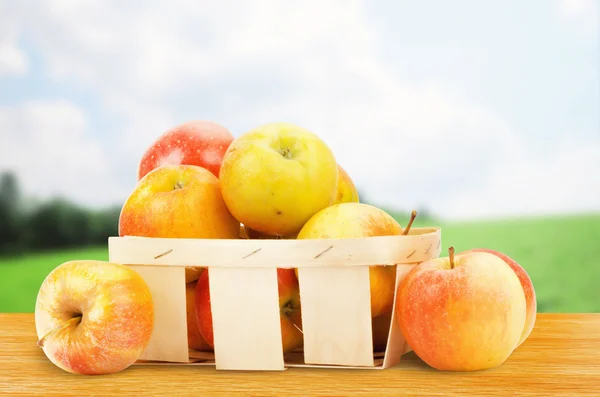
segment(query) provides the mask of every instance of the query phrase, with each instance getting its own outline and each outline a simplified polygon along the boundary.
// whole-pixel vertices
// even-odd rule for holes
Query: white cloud
[[[554,180],[545,177],[545,167],[564,167],[531,155],[533,146],[498,115],[437,86],[416,86],[404,80],[382,60],[378,27],[366,20],[362,1],[248,2],[173,2],[166,8],[156,1],[139,10],[130,3],[102,2],[65,2],[53,0],[19,11],[25,33],[40,50],[54,79],[75,84],[81,83],[101,96],[102,103],[120,123],[115,144],[115,166],[102,171],[81,168],[81,177],[101,171],[95,198],[108,187],[99,183],[113,176],[114,197],[133,184],[138,159],[148,144],[169,127],[190,118],[208,118],[223,124],[236,135],[269,121],[291,121],[316,132],[330,144],[338,158],[370,200],[406,209],[424,206],[441,215],[495,214],[510,211],[530,211],[532,200],[521,198],[534,194],[526,176],[537,179],[540,191],[552,189]],[[566,202],[577,203],[578,196],[561,196],[560,201],[545,201],[547,210],[559,208]],[[92,151],[84,135],[85,127],[79,128],[79,142]],[[30,175],[30,182],[43,188],[44,179]],[[74,185],[59,185],[62,191],[78,193]],[[515,194],[509,196],[501,194],[509,186]],[[570,151],[576,155],[583,148],[574,146]],[[567,163],[571,170],[578,163]],[[597,162],[591,164],[600,172]]]
[[[444,213],[459,218],[466,218],[484,216],[508,216],[518,214],[542,215],[555,212],[596,211],[600,210],[600,183],[598,183],[600,172],[600,143],[592,143],[586,146],[564,140],[545,148],[546,153],[536,153],[532,151],[515,156],[505,163],[495,165],[482,184],[475,186],[466,186],[463,194],[453,197],[445,204]]]
[[[565,21],[576,24],[588,32],[593,33],[598,33],[598,24],[600,16],[600,11],[597,0],[559,0],[557,7],[560,17]]]
[[[0,3],[0,77],[11,75],[17,75],[24,74],[28,68],[28,60],[23,50],[18,47],[18,31],[16,19],[6,3]]]
[[[86,135],[87,123],[83,112],[73,104],[60,100],[52,101],[30,101],[18,106],[0,107],[0,131],[2,131],[2,156],[0,156],[0,169],[10,169],[16,171],[24,190],[28,193],[35,192],[36,196],[46,198],[68,192],[69,198],[81,203],[106,203],[119,198],[122,193],[115,191],[105,156],[96,142]]]

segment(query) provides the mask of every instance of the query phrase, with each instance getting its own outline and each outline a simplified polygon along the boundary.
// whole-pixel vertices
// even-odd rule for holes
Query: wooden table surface
[[[366,396],[390,396],[403,395],[426,396],[478,395],[495,396],[567,396],[588,395],[600,396],[600,314],[538,314],[536,326],[528,340],[516,350],[502,366],[491,370],[469,373],[447,373],[434,370],[427,366],[412,353],[406,354],[398,366],[384,370],[357,370],[293,368],[279,372],[240,372],[218,371],[211,367],[171,365],[167,366],[135,365],[117,374],[97,376],[71,375],[54,366],[37,345],[33,314],[0,314],[0,395],[14,394],[27,395],[122,395],[131,396],[178,395],[225,396],[235,394],[258,396]]]

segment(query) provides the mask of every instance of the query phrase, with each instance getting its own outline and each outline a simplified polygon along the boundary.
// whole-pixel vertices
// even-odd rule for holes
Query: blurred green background
[[[600,283],[600,215],[595,213],[546,217],[521,217],[513,219],[480,220],[469,222],[448,222],[430,217],[425,210],[420,210],[414,226],[442,226],[443,256],[451,244],[457,252],[476,247],[486,247],[503,252],[519,262],[531,276],[537,296],[539,312],[600,312],[600,295],[597,290]],[[18,180],[13,173],[4,173],[0,179],[0,240],[0,312],[33,312],[37,292],[46,275],[54,268],[64,262],[77,259],[108,260],[107,238],[116,235],[120,207],[90,210],[63,199],[56,199],[32,203],[20,195]],[[409,214],[385,207],[403,226],[408,222]]]

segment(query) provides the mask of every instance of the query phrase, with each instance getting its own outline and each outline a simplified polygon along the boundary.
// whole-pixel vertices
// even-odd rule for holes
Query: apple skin
[[[228,129],[214,122],[202,120],[192,120],[176,126],[166,131],[153,142],[144,153],[138,166],[138,181],[151,171],[163,165],[176,165],[183,164],[203,167],[218,177],[224,154],[234,138]]]
[[[398,235],[402,234],[403,229],[393,217],[381,209],[372,205],[364,203],[341,203],[333,205],[321,210],[309,219],[298,234],[297,239],[349,238]],[[372,318],[391,313],[394,301],[396,270],[395,264],[381,264],[381,265],[369,267],[370,279],[371,307],[371,314]]]
[[[301,307],[298,281],[292,269],[277,268],[277,272],[281,328],[282,334],[282,343],[283,353],[288,353],[302,346],[303,342],[301,315]],[[198,328],[201,334],[210,347],[214,348],[212,315],[210,299],[209,272],[207,271],[202,273],[197,283],[196,290],[196,312]],[[243,311],[243,303],[239,308]]]
[[[444,371],[477,371],[497,367],[507,359],[517,346],[525,323],[526,305],[524,292],[514,271],[498,256],[483,251],[454,256],[455,267],[451,269],[449,257],[442,257],[428,260],[417,265],[402,279],[398,288],[396,312],[401,330],[408,344],[423,361],[433,368]]]
[[[333,203],[331,204],[336,204],[348,202],[361,202],[355,185],[353,181],[347,172],[338,164],[337,166],[338,170],[338,178],[336,195]]]
[[[485,248],[475,248],[460,253],[464,254],[472,252],[485,252],[493,254],[497,256],[508,264],[516,274],[524,290],[526,301],[526,322],[520,339],[518,345],[519,346],[528,338],[534,328],[537,312],[537,303],[535,291],[531,280],[526,270],[514,260],[505,254],[497,251]]]
[[[333,202],[337,187],[337,164],[334,156],[327,144],[312,132],[290,123],[271,123],[256,128],[235,139],[229,147],[223,159],[219,177],[225,202],[236,219],[249,228],[268,235],[285,236],[296,234],[310,217]]]
[[[196,290],[197,280],[186,283],[186,311],[187,325],[188,347],[193,350],[207,352],[214,351],[203,338],[198,328],[196,318]]]
[[[119,219],[119,235],[165,238],[192,238],[239,239],[240,224],[230,213],[222,198],[219,179],[203,167],[188,165],[165,165],[153,170],[138,182],[122,207]],[[203,268],[197,267],[186,267],[186,282],[196,280]]]
[[[86,260],[64,262],[50,272],[43,282],[38,293],[35,308],[35,322],[39,345],[52,363],[67,372],[77,374],[98,375],[115,373],[126,369],[136,361],[147,347],[153,332],[154,324],[154,307],[150,290],[141,276],[133,269],[125,266],[108,262]]]

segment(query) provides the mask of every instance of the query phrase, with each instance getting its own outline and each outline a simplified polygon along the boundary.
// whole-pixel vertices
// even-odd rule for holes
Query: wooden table
[[[529,339],[501,366],[492,370],[470,373],[447,373],[434,370],[427,366],[412,353],[406,354],[398,366],[385,370],[295,369],[279,372],[238,372],[216,371],[213,367],[157,366],[135,365],[117,374],[100,376],[71,375],[54,366],[37,345],[33,314],[0,314],[0,395],[12,394],[31,395],[122,395],[131,396],[178,395],[224,396],[238,393],[243,395],[268,396],[318,395],[323,396],[394,396],[398,395],[429,396],[473,395],[500,396],[574,396],[581,395],[600,396],[600,314],[538,314],[536,326]]]

